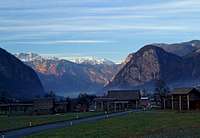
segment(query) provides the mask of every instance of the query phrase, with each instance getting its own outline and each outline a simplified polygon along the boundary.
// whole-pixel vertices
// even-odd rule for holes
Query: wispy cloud
[[[98,15],[82,16],[66,17],[51,17],[50,19],[48,18],[42,18],[39,20],[43,22],[40,23],[53,23],[57,22],[58,23],[62,23],[66,21],[75,21],[80,20],[78,21],[85,20],[90,20],[88,21],[94,20],[115,19],[149,19],[159,17],[154,15],[148,15],[136,14],[134,15]],[[1,22],[6,23],[15,23],[19,24],[24,23],[22,24],[27,23],[27,24],[32,22],[36,23],[37,21],[33,19],[28,20],[24,19],[7,19],[5,16],[4,18],[0,17],[1,21]]]
[[[182,11],[193,11],[197,10],[200,11],[200,1],[196,0],[173,0],[175,1],[152,3],[154,4],[148,4],[134,5],[131,3],[125,6],[117,5],[119,6],[91,6],[87,7],[81,6],[80,2],[74,2],[75,5],[80,3],[79,7],[68,7],[58,8],[55,6],[52,8],[42,8],[30,9],[18,10],[26,15],[29,10],[40,12],[38,13],[53,12],[53,15],[49,16],[49,13],[43,18],[39,16],[41,18],[30,18],[30,20],[17,18],[13,19],[6,16],[4,16],[0,22],[0,31],[5,32],[41,32],[56,32],[79,31],[105,31],[126,30],[136,30],[136,31],[140,30],[171,31],[187,31],[191,29],[191,27],[187,25],[183,25],[182,23],[177,23],[172,20],[166,20],[164,24],[162,21],[163,15],[165,13]],[[73,5],[73,1],[65,2],[66,1],[61,1],[55,4],[60,5],[70,3]],[[55,14],[56,10],[61,11],[62,14]],[[60,15],[65,15],[65,12],[67,12],[66,16],[56,17]],[[94,0],[94,2],[100,3],[100,0]],[[67,14],[72,11],[75,15],[71,14]],[[54,3],[53,1],[49,1],[49,3]],[[84,3],[91,2],[93,1],[87,1]],[[113,3],[115,1],[109,0]],[[39,11],[41,10],[47,10],[45,11]],[[31,17],[32,14],[28,15]],[[173,24],[170,23],[173,22]]]
[[[48,25],[41,25],[33,26],[35,25],[25,26],[10,26],[0,27],[0,31],[8,32],[12,31],[13,32],[17,31],[22,32],[39,32],[43,31],[52,32],[59,32],[78,31],[108,31],[127,30],[152,30],[159,31],[163,30],[163,31],[167,30],[184,31],[190,29],[186,26],[181,25],[176,25],[158,24],[140,24],[142,25],[136,24],[118,24],[114,23],[112,24],[102,24],[90,25],[86,26],[79,24],[81,25],[66,25],[62,24]]]
[[[36,13],[70,13],[76,11],[76,13],[92,13],[99,14],[108,13],[108,14],[113,13],[117,13],[144,12],[185,12],[197,10],[199,11],[200,4],[200,0],[177,0],[161,1],[156,3],[136,5],[135,6],[134,2],[127,2],[130,4],[126,5],[110,5],[110,3],[117,3],[117,1],[110,0],[98,1],[100,0],[86,1],[56,1],[55,5],[55,1],[51,1],[49,0],[47,6],[46,2],[40,2],[42,1],[35,2],[30,5],[28,1],[23,4],[24,3],[19,2],[15,4],[14,5],[12,1],[8,2],[2,2],[0,3],[0,7],[2,11],[7,10],[7,12],[17,12]],[[101,5],[103,2],[104,6],[100,6],[95,7],[95,5],[91,5],[91,3],[95,3]]]
[[[189,11],[189,10],[193,11],[194,9],[200,11],[200,1],[198,0],[175,0],[171,1],[167,1],[156,3],[146,5],[139,5],[134,6],[130,5],[126,6],[112,7],[108,7],[100,8],[88,9],[92,12],[110,13],[119,12],[128,13],[137,11],[138,12],[159,12],[169,12],[185,11]]]
[[[42,45],[56,45],[63,44],[61,45],[66,44],[92,44],[107,43],[114,43],[114,41],[102,40],[50,40],[48,41],[7,41],[7,43],[23,44],[34,44],[39,45],[37,44]]]
[[[172,40],[172,41],[184,39],[183,36],[188,39],[196,37],[200,35],[199,23],[200,21],[200,0],[170,0],[166,1],[162,0],[144,0],[140,1],[136,0],[55,0],[0,0],[0,43],[11,48],[17,46],[16,50],[20,47],[26,51],[28,47],[37,51],[38,46],[45,45],[40,49],[52,51],[57,51],[57,49],[65,49],[69,54],[74,52],[73,45],[78,44],[79,49],[77,50],[88,52],[86,51],[94,50],[90,53],[96,53],[93,51],[102,51],[102,55],[108,56],[112,55],[116,57],[121,54],[104,53],[105,51],[124,50],[121,45],[127,46],[130,51],[137,49],[144,42],[158,42]],[[36,47],[32,48],[31,45],[37,45]],[[50,50],[46,48],[49,44]],[[122,53],[123,56],[128,53]],[[64,45],[72,45],[68,47]]]

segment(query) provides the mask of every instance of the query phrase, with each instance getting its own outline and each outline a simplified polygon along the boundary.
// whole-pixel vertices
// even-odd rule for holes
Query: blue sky
[[[12,53],[27,52],[34,52],[46,55],[50,55],[62,57],[75,56],[94,56],[107,58],[117,62],[123,60],[129,53],[134,52],[146,44],[158,42],[171,43],[191,40],[194,39],[200,39],[200,0],[117,0],[0,0],[0,46]]]

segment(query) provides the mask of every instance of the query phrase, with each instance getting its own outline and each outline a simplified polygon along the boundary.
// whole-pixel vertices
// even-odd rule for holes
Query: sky
[[[173,43],[187,41],[196,39],[200,39],[200,0],[0,0],[0,46],[12,53],[28,52],[32,52],[50,56],[62,57],[85,56],[95,56],[101,58],[106,58],[116,62],[122,61],[128,54],[136,51],[146,44],[157,43]]]

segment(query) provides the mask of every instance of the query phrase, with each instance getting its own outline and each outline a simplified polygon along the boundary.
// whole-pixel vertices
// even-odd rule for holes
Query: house
[[[175,89],[170,93],[169,94],[165,100],[164,103],[164,108],[166,108],[177,109],[181,111],[182,110],[195,110],[200,109],[200,91],[195,88],[178,88],[176,89]]]
[[[54,107],[54,109],[55,113],[65,113],[69,111],[69,102],[65,101],[61,101],[59,102],[55,102]]]
[[[5,104],[0,104],[0,114],[8,115],[15,114],[19,114],[17,115],[24,114],[28,115],[32,114],[32,112],[33,104],[31,103],[7,103]]]
[[[54,113],[55,102],[54,98],[37,98],[39,99],[35,99],[33,102],[34,115],[35,114],[49,114]]]
[[[69,104],[69,102],[65,101],[55,101],[55,99],[54,98],[46,97],[44,98],[39,98],[32,100],[34,101],[26,102],[20,102],[12,103],[0,104],[0,114],[10,115],[12,114],[16,114],[21,115],[19,114],[26,115],[30,115],[34,114],[39,115],[47,114],[58,113],[65,113],[69,111],[70,111]]]
[[[137,109],[139,105],[140,97],[140,90],[112,90],[108,91],[107,95],[103,97],[96,98],[94,101],[95,109],[97,111],[102,111],[113,112],[122,111],[130,109]]]

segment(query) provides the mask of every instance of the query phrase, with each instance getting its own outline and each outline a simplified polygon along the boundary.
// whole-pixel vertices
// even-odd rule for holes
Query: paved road
[[[95,122],[99,120],[103,120],[104,119],[113,117],[117,116],[121,116],[126,115],[131,112],[135,112],[138,110],[133,110],[135,111],[129,111],[125,112],[115,113],[107,115],[94,116],[92,117],[86,118],[70,121],[66,121],[53,124],[49,124],[38,126],[27,128],[17,130],[8,132],[5,133],[4,136],[0,136],[0,138],[2,137],[3,138],[19,138],[35,133],[41,132],[46,130],[62,128],[67,127],[71,127],[69,126],[75,125],[86,122]]]

